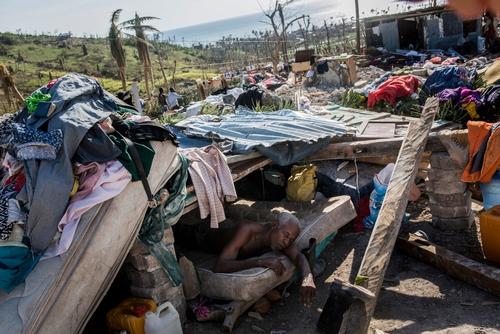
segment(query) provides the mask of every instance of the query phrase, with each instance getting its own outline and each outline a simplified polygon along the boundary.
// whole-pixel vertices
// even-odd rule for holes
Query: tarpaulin
[[[229,140],[233,142],[232,154],[245,154],[255,149],[272,159],[276,164],[285,165],[297,162],[327,145],[332,137],[347,135],[352,129],[342,123],[290,110],[284,110],[266,113],[253,112],[247,109],[240,109],[234,114],[221,116],[203,115],[189,118],[176,124],[177,126],[186,128],[185,133],[190,136],[201,137],[217,140]]]

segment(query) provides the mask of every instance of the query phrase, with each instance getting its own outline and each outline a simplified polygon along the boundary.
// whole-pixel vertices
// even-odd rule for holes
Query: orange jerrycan
[[[500,265],[500,204],[487,211],[481,214],[480,221],[480,227],[481,237],[483,248],[484,254],[487,259]]]

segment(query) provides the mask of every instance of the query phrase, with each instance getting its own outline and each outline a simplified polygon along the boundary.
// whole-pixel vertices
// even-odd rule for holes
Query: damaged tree
[[[275,52],[272,54],[273,70],[276,74],[277,70],[277,66],[280,60],[280,53],[282,53],[284,63],[288,63],[287,44],[287,31],[295,22],[308,17],[306,14],[300,16],[291,18],[286,16],[285,9],[290,5],[296,1],[294,0],[289,0],[285,1],[275,0],[274,5],[268,11],[264,11],[264,14],[269,21],[265,23],[271,24],[275,41]]]
[[[152,65],[149,52],[149,46],[147,41],[146,32],[148,31],[153,32],[158,32],[158,29],[152,26],[143,24],[144,22],[159,19],[156,17],[148,17],[150,16],[140,17],[136,12],[134,19],[129,20],[120,24],[124,29],[133,30],[135,31],[136,45],[140,61],[143,66],[144,70],[144,77],[147,95],[148,97],[151,96],[151,88],[149,87],[154,87],[154,79],[152,69]]]
[[[110,30],[108,36],[110,45],[111,53],[113,58],[117,64],[122,85],[122,89],[126,91],[126,55],[123,46],[122,35],[117,22],[118,22],[122,9],[118,9],[113,12],[111,19],[111,25]]]

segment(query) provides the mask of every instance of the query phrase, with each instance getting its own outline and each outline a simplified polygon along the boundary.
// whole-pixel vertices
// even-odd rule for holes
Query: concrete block
[[[433,182],[431,181],[426,183],[426,187],[427,191],[437,194],[447,195],[452,194],[463,193],[467,191],[467,184],[459,181],[452,182],[448,182],[439,180]]]
[[[446,218],[433,217],[432,222],[436,227],[442,230],[465,230],[470,228],[474,222],[474,215],[472,214],[467,217],[457,218],[446,219]]]
[[[143,271],[139,271],[135,270],[132,266],[127,266],[126,271],[128,279],[131,281],[132,285],[143,288],[150,288],[164,285],[171,282],[168,277],[163,268],[156,270],[152,272]]]
[[[456,218],[467,217],[471,214],[472,210],[470,205],[466,206],[452,207],[446,207],[434,204],[430,204],[430,210],[433,217],[445,218],[447,219]]]
[[[149,250],[147,246],[143,244],[140,240],[137,239],[134,243],[134,244],[129,253],[131,255],[145,255],[149,254]]]
[[[460,182],[463,170],[451,170],[437,169],[431,168],[428,173],[428,177],[430,182]]]
[[[154,256],[150,254],[144,255],[140,254],[134,255],[129,254],[127,258],[127,262],[135,269],[139,271],[143,271],[152,272],[161,269],[161,265],[158,261]]]
[[[451,158],[448,153],[444,152],[436,152],[431,155],[430,159],[431,165],[431,169],[455,170],[458,170],[462,168],[452,159]]]
[[[439,194],[431,192],[428,193],[429,200],[430,204],[441,205],[439,206],[448,207],[471,206],[472,201],[471,200],[471,191],[467,191],[463,193],[449,194]]]

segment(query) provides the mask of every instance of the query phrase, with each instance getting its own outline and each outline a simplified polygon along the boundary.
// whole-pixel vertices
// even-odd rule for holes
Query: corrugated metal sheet
[[[187,135],[208,138],[232,140],[234,144],[233,153],[245,153],[256,147],[270,147],[279,143],[296,142],[315,143],[322,139],[331,138],[338,136],[344,136],[355,131],[340,122],[334,121],[289,110],[283,110],[275,112],[263,113],[239,110],[236,114],[221,116],[203,115],[189,118],[176,125],[184,128]]]

